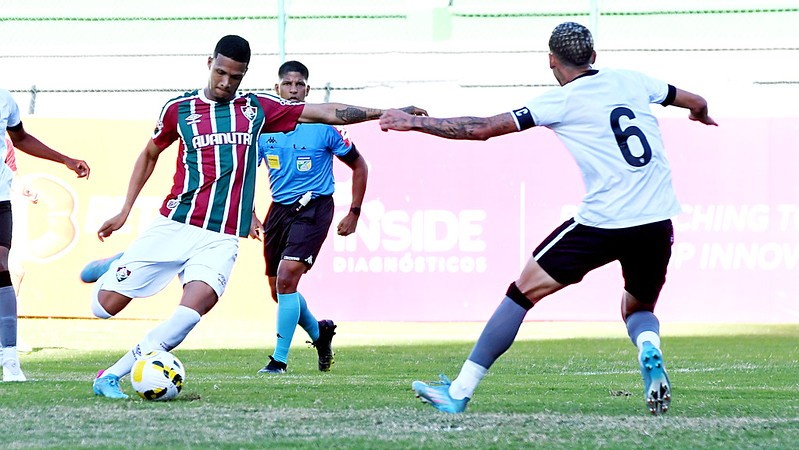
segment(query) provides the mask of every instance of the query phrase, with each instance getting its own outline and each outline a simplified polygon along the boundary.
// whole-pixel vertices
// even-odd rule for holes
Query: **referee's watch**
[[[350,208],[350,212],[355,215],[358,216],[360,215],[361,211],[361,207],[356,206],[353,206]]]

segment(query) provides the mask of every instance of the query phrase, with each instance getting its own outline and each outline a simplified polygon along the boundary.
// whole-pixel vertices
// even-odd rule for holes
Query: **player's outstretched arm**
[[[383,131],[395,130],[400,131],[417,131],[449,139],[480,140],[486,140],[490,138],[514,132],[519,131],[511,113],[505,113],[489,117],[468,117],[440,118],[413,116],[399,110],[389,110],[380,118],[380,126]]]
[[[122,209],[118,214],[104,222],[98,231],[98,239],[102,241],[124,225],[140,192],[152,173],[162,150],[150,139],[144,149],[135,162],[129,183],[127,194]]]
[[[68,157],[51,148],[40,141],[32,135],[28,134],[21,124],[17,129],[6,129],[13,143],[16,148],[32,156],[64,164],[69,169],[75,172],[79,178],[88,178],[90,173],[90,166],[84,161]]]
[[[690,110],[689,119],[708,125],[718,126],[717,124],[712,118],[708,116],[708,108],[707,101],[701,96],[676,88],[676,95],[672,105],[688,109]]]
[[[327,103],[319,104],[307,103],[304,107],[303,111],[299,119],[300,122],[309,123],[323,123],[331,125],[344,125],[379,119],[385,110],[381,109],[369,108],[337,103]],[[417,115],[427,115],[426,110],[413,106],[409,106],[400,109],[408,114]]]

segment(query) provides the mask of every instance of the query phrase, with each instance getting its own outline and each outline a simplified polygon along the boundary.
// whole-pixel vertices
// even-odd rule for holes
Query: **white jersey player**
[[[709,125],[717,125],[708,115],[707,104],[703,98],[633,71],[592,69],[596,56],[590,31],[577,23],[567,22],[555,27],[550,38],[549,65],[561,87],[532,100],[521,108],[491,117],[462,117],[452,118],[412,117],[392,109],[379,120],[383,130],[418,131],[446,138],[482,140],[535,127],[546,127],[553,130],[573,155],[581,171],[587,191],[577,215],[554,230],[536,249],[517,280],[510,285],[503,300],[489,321],[456,379],[452,382],[445,376],[433,383],[413,382],[418,397],[442,411],[456,413],[464,411],[471,396],[491,365],[511,346],[528,310],[545,297],[581,280],[589,271],[616,260],[620,262],[625,282],[621,310],[631,340],[638,348],[645,400],[651,414],[667,412],[671,401],[671,388],[665,369],[660,348],[659,322],[653,311],[664,282],[673,240],[671,217],[681,211],[671,185],[671,176],[657,122],[649,109],[651,103],[690,109],[689,119]]]

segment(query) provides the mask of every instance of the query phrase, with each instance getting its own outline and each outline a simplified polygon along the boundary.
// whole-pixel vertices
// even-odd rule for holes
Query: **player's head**
[[[593,46],[593,38],[589,30],[585,26],[572,22],[566,22],[557,26],[552,33],[549,42],[549,46],[550,52],[558,58],[562,64],[578,68],[589,66],[595,57]]]
[[[220,54],[240,63],[249,64],[251,55],[250,47],[248,41],[241,37],[236,35],[228,35],[221,38],[218,42],[214,50],[213,57],[215,58]]]
[[[278,83],[275,84],[275,91],[281,98],[299,102],[303,102],[311,87],[307,84],[309,72],[305,65],[297,61],[287,61],[280,66],[278,70]]]
[[[209,83],[205,93],[209,99],[217,101],[227,101],[233,98],[247,70],[250,59],[251,53],[248,41],[239,36],[229,35],[220,39],[215,47],[213,55],[208,60],[208,66],[210,70]]]

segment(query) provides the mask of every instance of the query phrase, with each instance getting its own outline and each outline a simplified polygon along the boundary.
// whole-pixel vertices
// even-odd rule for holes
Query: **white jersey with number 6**
[[[587,191],[575,219],[576,223],[601,228],[624,228],[668,219],[680,212],[681,208],[673,190],[669,164],[666,158],[658,123],[650,109],[650,103],[662,103],[673,98],[674,87],[635,71],[602,69],[590,71],[560,88],[548,92],[528,102],[526,106],[536,126],[544,126],[554,131],[571,153],[579,166]],[[520,124],[520,129],[525,127],[517,109],[514,114]]]

